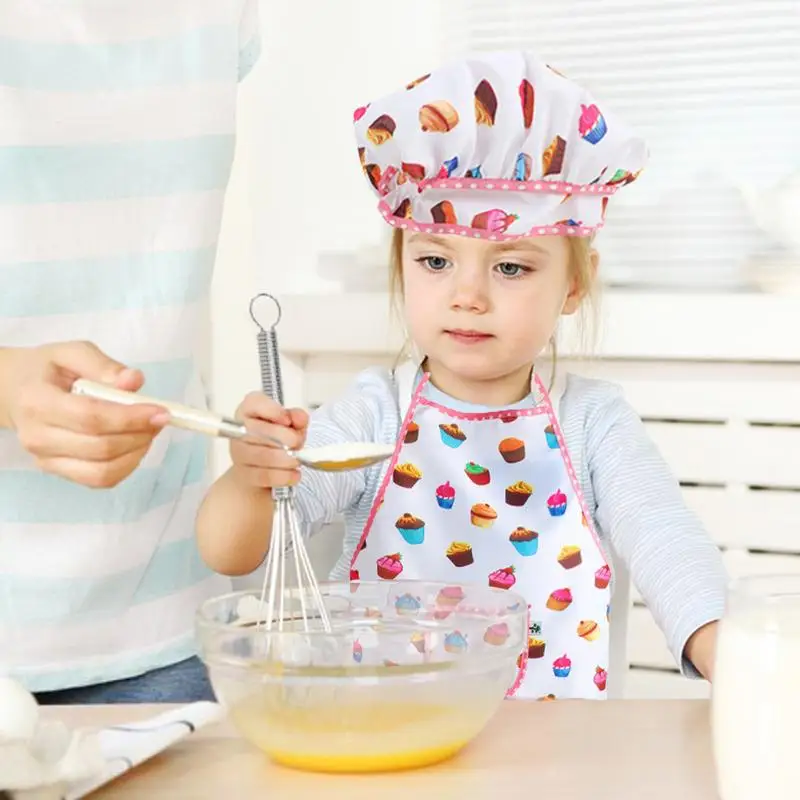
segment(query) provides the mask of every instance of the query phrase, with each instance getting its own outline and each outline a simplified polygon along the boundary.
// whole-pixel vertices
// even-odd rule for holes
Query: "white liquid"
[[[772,800],[796,800],[800,795],[798,740],[800,736],[800,601],[787,599],[767,610],[755,608],[749,615],[737,615],[723,621],[720,630],[713,686],[712,720],[714,752],[721,800],[755,800],[762,797]]]

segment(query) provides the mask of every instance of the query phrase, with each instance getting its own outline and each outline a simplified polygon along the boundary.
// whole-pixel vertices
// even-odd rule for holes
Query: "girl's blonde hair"
[[[569,268],[572,278],[576,281],[579,294],[581,298],[579,326],[581,350],[585,352],[591,350],[594,340],[594,324],[596,319],[598,296],[598,284],[593,249],[594,236],[567,238],[569,253]],[[396,228],[392,233],[389,263],[389,290],[394,312],[402,318],[403,282],[402,262],[403,250],[403,232]],[[555,335],[550,342],[554,376],[557,357]],[[402,351],[407,352],[408,342]]]

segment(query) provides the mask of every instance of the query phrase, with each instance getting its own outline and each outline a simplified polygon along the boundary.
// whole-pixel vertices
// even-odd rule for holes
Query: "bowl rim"
[[[470,589],[478,590],[492,596],[508,598],[507,615],[496,615],[496,621],[508,617],[527,617],[529,612],[528,603],[522,595],[512,591],[474,583],[463,583],[409,579],[390,584],[384,580],[364,581],[351,581],[344,579],[319,582],[320,591],[333,586],[350,588],[354,585],[375,586],[425,586],[431,589],[440,589],[458,587],[466,591]],[[208,598],[197,607],[194,615],[196,628],[226,632],[237,630],[243,632],[248,631],[248,626],[214,621],[207,612],[210,607],[249,596],[254,596],[259,600],[260,590],[254,589],[241,589]],[[295,635],[301,634],[305,637],[331,636],[323,630],[302,631],[295,629],[273,630],[268,631],[270,636]],[[468,616],[470,612],[476,613],[472,607],[458,609],[457,605],[452,607],[451,613],[457,613]],[[258,630],[262,635],[264,631],[252,626],[253,634]],[[487,623],[491,621],[490,615],[486,614]]]

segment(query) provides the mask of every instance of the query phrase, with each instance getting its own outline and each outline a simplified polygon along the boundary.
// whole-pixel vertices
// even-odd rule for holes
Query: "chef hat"
[[[647,160],[647,145],[606,109],[601,110],[587,91],[526,52],[511,52],[474,55],[417,79],[402,89],[356,110],[354,118],[359,157],[364,172],[379,200],[379,210],[389,223],[400,228],[504,240],[537,235],[590,235],[602,226],[609,197],[636,178]]]

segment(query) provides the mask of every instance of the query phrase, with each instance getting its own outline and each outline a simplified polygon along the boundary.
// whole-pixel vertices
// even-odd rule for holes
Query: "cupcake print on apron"
[[[605,698],[609,647],[608,608],[612,573],[588,516],[550,397],[537,376],[532,381],[531,408],[494,411],[490,413],[465,413],[434,402],[426,394],[427,376],[423,375],[411,396],[398,441],[350,568],[362,580],[397,581],[399,597],[404,579],[444,582],[442,619],[459,606],[464,594],[459,585],[476,584],[523,595],[529,607],[530,625],[527,647],[519,654],[517,679],[507,696],[530,698]],[[467,652],[472,643],[458,630],[444,631],[443,639],[450,653]],[[481,645],[502,639],[501,622],[486,632]],[[397,613],[408,613],[412,606],[404,604]]]

